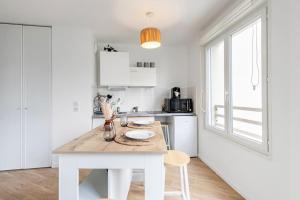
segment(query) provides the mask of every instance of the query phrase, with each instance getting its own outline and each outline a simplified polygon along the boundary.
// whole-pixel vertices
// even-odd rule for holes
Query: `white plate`
[[[148,120],[135,120],[137,121],[133,121],[132,123],[138,125],[150,125],[154,123],[154,121]]]
[[[129,131],[125,133],[125,136],[129,138],[139,140],[143,140],[148,139],[156,135],[155,134],[153,131],[147,130],[132,130],[134,131]]]

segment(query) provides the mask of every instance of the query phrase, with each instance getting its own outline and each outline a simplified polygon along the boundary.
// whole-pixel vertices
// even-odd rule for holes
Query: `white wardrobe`
[[[7,170],[46,167],[50,166],[51,144],[51,122],[51,40],[51,27],[28,26],[22,25],[0,24],[0,170]]]

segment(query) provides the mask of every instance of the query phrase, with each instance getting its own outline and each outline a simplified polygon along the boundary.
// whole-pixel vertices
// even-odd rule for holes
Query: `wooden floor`
[[[0,172],[0,200],[54,200],[58,199],[58,173],[57,169],[45,168],[46,169],[24,170]],[[191,200],[240,200],[244,199],[227,184],[221,179],[202,162],[198,159],[192,159],[188,169],[191,194]],[[167,168],[166,190],[173,190],[179,189],[179,171],[175,168]],[[132,184],[128,200],[140,200],[144,199],[143,190],[144,189],[142,184]],[[85,170],[80,172],[80,179],[82,180],[87,175],[88,171]],[[168,200],[182,199],[173,197],[164,199]]]

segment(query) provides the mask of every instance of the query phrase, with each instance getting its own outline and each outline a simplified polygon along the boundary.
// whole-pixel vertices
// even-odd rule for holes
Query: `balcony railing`
[[[224,124],[223,124],[218,121],[222,121],[219,119],[223,119],[224,121],[224,115],[225,111],[224,109],[224,105],[215,105],[214,108],[214,118],[215,126],[220,128],[224,129]],[[257,141],[261,141],[261,135],[258,133],[254,133],[247,130],[243,130],[236,128],[233,127],[233,132],[237,134],[242,135],[255,140]],[[260,120],[255,120],[244,117],[234,117],[234,115],[232,119],[234,124],[234,122],[240,122],[245,123],[249,125],[253,125],[261,127],[262,125],[262,121]],[[245,114],[246,112],[249,113],[253,112],[258,113],[262,113],[262,109],[261,108],[245,107],[238,106],[234,106],[233,109],[233,111],[241,111]],[[223,110],[223,112],[220,111]]]

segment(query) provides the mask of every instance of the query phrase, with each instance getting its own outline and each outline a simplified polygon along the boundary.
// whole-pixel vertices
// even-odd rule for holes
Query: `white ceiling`
[[[223,10],[228,6],[240,0],[0,0],[0,22],[18,23],[42,25],[62,25],[86,27],[92,29],[99,40],[110,42],[138,43],[139,34],[139,30],[146,26],[155,26],[161,29],[163,44],[181,44],[189,41],[193,38],[217,16]],[[145,17],[146,11],[151,11],[155,14],[150,20]]]

